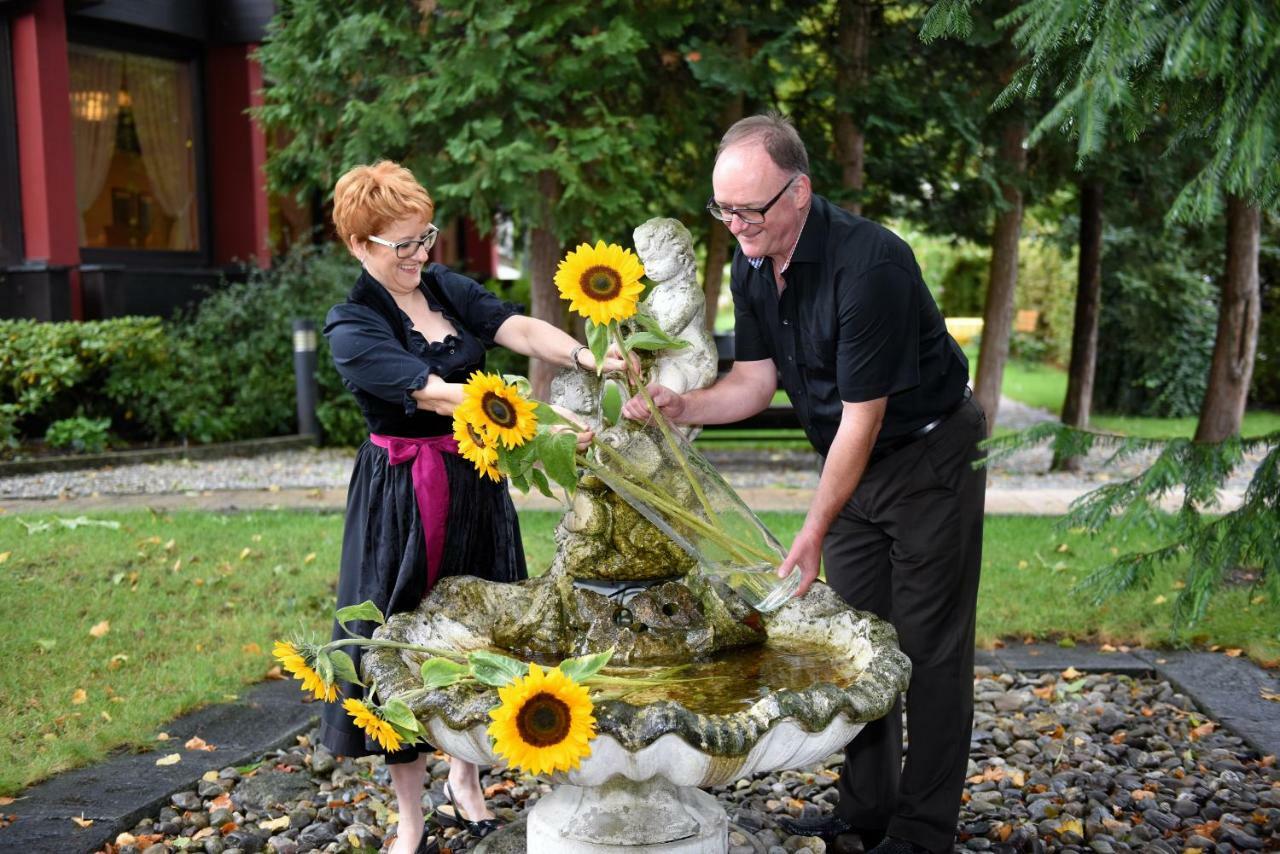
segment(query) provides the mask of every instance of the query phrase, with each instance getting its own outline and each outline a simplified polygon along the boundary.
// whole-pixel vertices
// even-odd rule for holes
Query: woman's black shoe
[[[434,835],[426,835],[425,832],[418,846],[415,850],[415,854],[440,854],[440,848],[438,840]]]
[[[443,806],[436,809],[435,814],[436,821],[442,826],[459,828],[464,830],[470,835],[477,839],[482,839],[499,829],[502,825],[496,818],[474,821],[467,819],[456,802],[447,781],[444,786],[444,795],[452,812],[445,812]]]

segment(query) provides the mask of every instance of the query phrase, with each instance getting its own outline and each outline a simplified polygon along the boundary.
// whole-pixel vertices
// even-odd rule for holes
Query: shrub
[[[1261,296],[1261,311],[1256,358],[1254,368],[1250,399],[1251,404],[1268,407],[1280,407],[1280,248],[1268,244],[1264,233],[1260,262]]]
[[[1099,349],[1094,392],[1094,409],[1100,411],[1155,417],[1195,416],[1198,412],[1206,386],[1216,329],[1218,291],[1214,278],[1204,272],[1221,270],[1221,243],[1202,239],[1206,236],[1177,226],[1158,236],[1124,229],[1111,230],[1106,236],[1099,329]]]
[[[83,453],[99,453],[106,449],[108,438],[108,431],[111,424],[111,418],[88,418],[78,416],[53,422],[45,432],[45,441],[51,447],[64,448]]]
[[[156,392],[153,372],[163,370],[170,361],[171,346],[159,318],[125,317],[102,321],[51,323],[28,320],[0,320],[0,444],[13,446],[19,437],[43,436],[53,423],[73,418],[106,420],[112,431],[125,436],[147,435],[138,418],[138,407]]]

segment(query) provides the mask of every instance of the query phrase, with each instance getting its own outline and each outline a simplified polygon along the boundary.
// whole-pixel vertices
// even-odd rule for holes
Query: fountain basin
[[[909,680],[910,662],[898,648],[894,627],[872,615],[850,609],[829,587],[816,583],[808,594],[761,618],[769,640],[759,647],[732,650],[734,697],[701,698],[679,685],[643,689],[643,702],[609,699],[595,703],[597,734],[579,768],[551,777],[558,787],[531,810],[521,839],[491,838],[496,851],[618,852],[723,852],[727,846],[727,817],[715,799],[698,788],[726,784],[752,773],[807,766],[841,749],[868,722],[886,714]],[[374,636],[461,654],[486,648],[526,657],[528,651],[499,649],[492,639],[539,610],[544,621],[554,625],[554,576],[513,584],[495,584],[470,577],[444,579],[416,611],[393,616]],[[378,684],[381,697],[403,699],[428,730],[430,741],[447,753],[480,764],[499,763],[486,730],[498,699],[496,689],[465,685],[423,691],[417,670],[424,655],[377,647],[364,655],[365,676]],[[801,671],[804,683],[779,687],[786,668],[747,667],[754,656],[766,659],[792,649],[818,655],[822,668]],[[760,681],[743,689],[742,671],[757,675]],[[716,657],[703,666],[716,670]]]

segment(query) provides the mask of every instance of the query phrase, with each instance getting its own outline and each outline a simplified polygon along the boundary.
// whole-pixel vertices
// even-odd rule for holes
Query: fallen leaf
[[[1024,560],[1019,560],[1017,566],[1018,569],[1021,570],[1028,569],[1029,565],[1028,561]]]
[[[0,552],[0,564],[2,564],[8,560],[11,555],[11,551]]]
[[[217,749],[215,746],[210,745],[201,738],[197,736],[193,736],[184,743],[185,749],[211,752]]]
[[[73,705],[83,704],[87,699],[87,692],[82,687],[74,691],[71,701]]]
[[[166,732],[160,732],[154,737],[158,741],[167,741],[172,737]]]
[[[1025,784],[1025,775],[1023,771],[1019,769],[1012,769],[1007,773],[1007,777],[1014,787],[1022,788]]]
[[[1057,832],[1061,835],[1069,832],[1079,836],[1083,837],[1084,833],[1082,822],[1078,819],[1072,818],[1060,822]]]
[[[1164,604],[1168,601],[1166,597],[1162,594],[1157,596],[1152,600],[1152,604],[1156,605],[1160,605]]]
[[[262,651],[261,647],[255,642],[250,642],[242,646],[242,650],[245,654],[254,655],[260,654]]]
[[[155,766],[168,766],[176,764],[180,762],[182,757],[179,753],[173,753],[160,758],[155,761]]]
[[[1276,762],[1276,756],[1273,754],[1269,754],[1264,756],[1258,761],[1260,766],[1266,768],[1273,767]]]
[[[130,845],[134,845],[137,841],[137,837],[130,833],[126,832],[122,832],[115,838],[115,844],[119,846]]]
[[[507,792],[511,790],[516,786],[514,780],[503,780],[484,789],[484,795],[486,799],[490,799],[500,792]]]
[[[1108,643],[1103,643],[1099,648],[1101,652],[1108,653],[1112,653],[1117,651],[1116,647]]]
[[[111,723],[113,719],[111,715],[106,711],[104,710],[99,713],[104,722]]]
[[[309,564],[313,562],[316,558],[316,553],[312,552],[306,555],[303,559],[303,564]]]
[[[232,805],[230,794],[224,793],[214,798],[210,803],[210,810],[225,809],[229,809]]]
[[[1042,700],[1047,701],[1052,701],[1055,693],[1055,687],[1052,685],[1047,685],[1045,686],[1032,688],[1033,694]]]
[[[273,665],[265,674],[265,679],[276,680],[281,680],[285,678],[279,665]]]
[[[117,653],[111,657],[108,663],[108,669],[113,671],[119,669],[124,663],[128,661],[128,655],[121,653]]]
[[[1060,673],[1062,678],[1069,681],[1080,678],[1083,674],[1072,666],[1070,666]]]
[[[219,772],[215,770],[209,770],[202,775],[201,779],[206,782],[216,782],[219,778]]]
[[[1064,543],[1060,543],[1056,548],[1057,553],[1066,553],[1070,552],[1070,548],[1068,544]]]
[[[260,822],[258,824],[259,829],[271,831],[284,829],[289,826],[290,820],[288,815],[283,815],[278,818]]]
[[[172,572],[176,572],[180,571],[182,564],[182,559],[178,558],[173,565]]]
[[[196,832],[191,838],[194,840],[201,840],[210,836],[215,833],[215,829],[207,826]]]
[[[1190,731],[1189,736],[1193,741],[1204,737],[1210,734],[1216,729],[1216,725],[1212,722],[1207,722],[1199,726],[1195,727]]]
[[[218,828],[220,833],[225,836],[237,829],[240,826],[233,821],[228,821]]]
[[[1243,653],[1243,649],[1239,648],[1228,648],[1225,653],[1228,657],[1234,657],[1232,658],[1240,657]]]
[[[10,805],[15,802],[15,798],[8,796],[0,797],[0,806],[6,806]]]
[[[1001,842],[1006,842],[1012,833],[1013,829],[1012,824],[1002,824],[997,831],[997,834]]]
[[[83,813],[78,817],[72,817],[71,820],[82,828],[88,828],[94,824],[94,820],[84,818]]]
[[[165,543],[163,547],[165,551],[172,551],[175,547],[176,543],[175,539],[171,539]]]
[[[110,628],[110,624],[109,620],[104,620],[94,625],[89,631],[89,634],[95,638],[100,638],[109,632]]]
[[[1132,799],[1136,801],[1154,799],[1155,797],[1155,793],[1144,789],[1137,789],[1130,792]]]
[[[248,547],[244,547],[239,555],[239,559],[243,560],[248,557],[251,553],[251,549]]]

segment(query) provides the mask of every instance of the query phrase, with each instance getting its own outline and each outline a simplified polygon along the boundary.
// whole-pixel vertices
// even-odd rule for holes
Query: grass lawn
[[[54,517],[0,518],[0,622],[0,658],[6,662],[5,691],[0,697],[0,796],[59,771],[92,762],[114,748],[152,744],[169,720],[197,706],[228,699],[271,669],[271,642],[300,628],[327,636],[342,529],[341,516],[289,511],[220,515],[186,512],[160,515],[137,511],[93,517],[119,523],[118,529],[81,525],[28,534],[24,525]],[[1098,608],[1070,590],[1071,585],[1125,542],[1097,541],[1057,531],[1051,518],[995,517],[988,519],[978,627],[979,644],[1024,637],[1154,645],[1166,642],[1177,573],[1163,574],[1151,590],[1130,592]],[[1280,661],[1280,605],[1252,588],[1234,588],[1221,595],[1190,641],[1241,648],[1260,661]],[[540,571],[552,559],[555,512],[527,512],[521,519],[530,566]],[[769,513],[764,519],[785,543],[799,527],[801,515]]]
[[[1043,363],[1032,363],[1011,359],[1006,364],[1002,385],[1004,395],[1014,400],[1059,414],[1066,393],[1067,375],[1063,369]],[[1197,417],[1167,418],[1141,417],[1094,413],[1091,417],[1091,427],[1098,431],[1152,438],[1189,438],[1193,436],[1197,425]],[[1280,411],[1254,410],[1246,412],[1240,429],[1243,436],[1257,436],[1280,431]],[[967,348],[966,353],[970,361],[971,374],[976,375],[977,361],[977,348]]]

